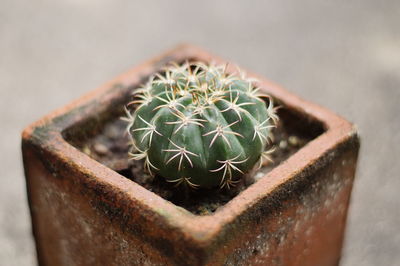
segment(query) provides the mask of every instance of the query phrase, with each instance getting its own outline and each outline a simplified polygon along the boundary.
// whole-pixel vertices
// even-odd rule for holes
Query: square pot
[[[173,50],[142,64],[87,95],[47,116],[25,129],[22,135],[22,148],[29,202],[38,257],[40,265],[280,265],[335,265],[339,263],[347,213],[355,171],[359,146],[359,139],[355,128],[344,119],[321,107],[303,100],[253,73],[248,76],[258,78],[260,87],[283,106],[282,120],[296,131],[309,137],[309,142],[257,181],[212,214],[202,216],[194,214],[166,200],[90,157],[75,145],[75,141],[90,138],[92,133],[102,128],[109,121],[118,119],[132,91],[154,73],[171,61],[182,62],[186,59],[222,63],[223,60],[191,45],[181,45]]]

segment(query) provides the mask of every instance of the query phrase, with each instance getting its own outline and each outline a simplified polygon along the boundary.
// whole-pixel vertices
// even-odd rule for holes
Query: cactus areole
[[[153,75],[146,84],[134,92],[135,99],[128,106],[135,105],[133,113],[127,110],[129,123],[128,130],[132,140],[131,158],[135,160],[143,160],[145,169],[151,174],[157,174],[165,179],[178,185],[187,185],[194,188],[232,187],[247,172],[257,166],[261,166],[264,160],[269,160],[271,131],[278,119],[270,97],[259,93],[254,80],[246,78],[243,73],[235,74],[227,74],[226,66],[220,66],[198,62],[187,62],[181,65],[173,64],[166,68],[164,72]],[[261,96],[269,99],[268,106]]]

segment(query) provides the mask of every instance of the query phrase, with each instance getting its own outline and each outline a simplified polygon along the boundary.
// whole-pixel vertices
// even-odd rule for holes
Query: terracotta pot
[[[357,132],[350,123],[322,107],[305,101],[264,79],[253,74],[248,75],[260,79],[260,86],[283,106],[282,120],[292,125],[295,130],[310,137],[308,143],[259,180],[212,214],[203,216],[196,215],[164,199],[91,158],[71,144],[73,139],[84,139],[90,130],[101,128],[107,121],[119,118],[123,106],[130,98],[131,90],[141,84],[150,75],[172,60],[180,62],[189,59],[220,62],[224,61],[198,48],[188,45],[183,45],[137,67],[67,106],[56,111],[25,129],[22,136],[22,149],[33,228],[40,265],[250,265],[335,265],[339,263],[347,213],[356,165],[359,143]]]

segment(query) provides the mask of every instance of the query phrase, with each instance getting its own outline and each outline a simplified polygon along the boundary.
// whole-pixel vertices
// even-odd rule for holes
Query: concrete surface
[[[342,265],[399,265],[400,259],[400,118],[400,2],[396,0],[376,1],[372,0],[332,1],[140,1],[73,0],[55,1],[47,0],[27,1],[1,0],[0,5],[0,146],[1,175],[0,184],[0,265],[35,265],[35,254],[30,229],[19,143],[21,130],[28,124],[115,76],[147,58],[183,41],[192,42],[265,76],[303,97],[328,107],[359,125],[362,138],[362,147],[357,181],[355,186]]]

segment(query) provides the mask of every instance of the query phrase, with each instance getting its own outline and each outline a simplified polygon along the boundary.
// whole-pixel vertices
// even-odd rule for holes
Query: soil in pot
[[[158,176],[152,177],[143,169],[143,162],[129,159],[128,151],[130,150],[129,137],[126,131],[127,123],[120,119],[123,114],[123,103],[105,115],[94,118],[89,121],[84,121],[79,125],[69,129],[63,134],[67,141],[97,161],[110,168],[127,178],[137,183],[167,200],[197,215],[207,215],[213,213],[253,183],[262,177],[324,131],[322,125],[316,121],[311,121],[299,116],[296,112],[283,107],[278,110],[280,122],[273,132],[274,137],[272,145],[276,149],[271,155],[272,162],[268,162],[259,169],[250,173],[238,183],[235,187],[219,189],[192,189],[182,186],[177,187],[173,184],[166,182],[164,178]]]

